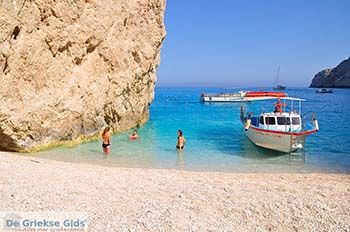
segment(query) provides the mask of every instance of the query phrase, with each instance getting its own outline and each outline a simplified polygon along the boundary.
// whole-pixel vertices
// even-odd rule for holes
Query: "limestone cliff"
[[[148,107],[153,99],[156,76],[155,72],[159,62],[160,50],[165,34],[163,19],[166,0],[0,0],[0,150],[30,151],[71,141],[79,141],[97,136],[105,125],[110,125],[115,133],[133,127],[146,121],[149,114]]]
[[[326,69],[320,72],[315,75],[310,86],[310,87],[341,88],[350,88],[350,56],[349,58],[341,62],[339,65],[332,69]]]

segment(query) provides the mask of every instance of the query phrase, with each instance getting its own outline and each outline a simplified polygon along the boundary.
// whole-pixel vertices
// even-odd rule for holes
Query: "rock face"
[[[326,69],[320,72],[315,75],[310,86],[310,87],[341,88],[350,88],[350,56],[349,58],[341,62],[339,65],[332,69]]]
[[[163,19],[165,7],[165,0],[16,0],[0,0],[0,150],[31,151],[72,141],[80,141],[96,137],[107,124],[116,133],[136,126],[145,122],[149,114],[148,107],[153,99],[156,76],[155,71],[159,63],[160,51],[165,34]]]

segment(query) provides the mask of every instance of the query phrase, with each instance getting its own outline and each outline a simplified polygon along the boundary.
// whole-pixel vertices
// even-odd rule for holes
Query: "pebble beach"
[[[69,163],[10,153],[0,152],[0,211],[79,211],[87,213],[89,222],[89,231],[350,231],[350,176],[345,174],[310,173],[306,174],[269,173],[237,173],[199,172],[165,169],[147,169],[108,167],[79,163]]]

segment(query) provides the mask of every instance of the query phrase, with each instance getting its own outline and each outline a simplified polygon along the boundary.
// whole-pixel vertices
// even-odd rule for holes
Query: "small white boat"
[[[246,94],[246,91],[240,91],[237,93],[228,93],[212,94],[202,93],[201,96],[201,101],[206,102],[244,102],[249,101],[249,100],[245,98]]]
[[[333,93],[333,89],[323,88],[321,89],[316,90],[316,93]]]
[[[307,125],[302,121],[303,119],[300,114],[301,110],[301,101],[305,101],[303,99],[295,98],[277,98],[278,100],[275,106],[275,111],[267,113],[262,113],[258,115],[253,115],[250,113],[245,113],[242,105],[241,108],[241,120],[244,126],[245,135],[256,145],[261,147],[286,153],[291,153],[296,151],[299,149],[304,149],[306,136],[314,133],[319,130],[318,122],[315,117],[312,119],[312,123]],[[292,108],[290,112],[284,112],[283,109],[286,105],[281,103],[280,99],[292,101]],[[293,109],[294,100],[299,102],[299,112]]]

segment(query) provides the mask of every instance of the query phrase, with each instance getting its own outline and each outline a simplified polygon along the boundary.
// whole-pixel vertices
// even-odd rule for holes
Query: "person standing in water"
[[[183,150],[186,142],[184,135],[183,137],[183,132],[180,130],[178,130],[178,132],[177,143],[176,148],[180,150]]]
[[[102,146],[104,154],[109,154],[111,146],[110,141],[110,133],[109,135],[110,128],[108,127],[106,127],[103,132],[102,135]]]

